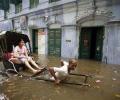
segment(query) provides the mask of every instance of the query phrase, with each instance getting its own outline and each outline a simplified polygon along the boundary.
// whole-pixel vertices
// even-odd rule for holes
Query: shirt
[[[16,46],[14,50],[14,53],[16,53],[20,56],[25,56],[25,52],[27,51],[26,47],[24,45],[21,49],[19,46]]]
[[[60,67],[54,67],[55,75],[62,80],[66,78],[68,75],[68,67],[69,63],[65,61],[63,61],[63,63],[64,65]]]

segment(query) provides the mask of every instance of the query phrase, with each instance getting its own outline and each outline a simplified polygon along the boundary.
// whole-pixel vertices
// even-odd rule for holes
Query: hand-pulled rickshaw
[[[19,72],[21,68],[24,69],[25,67],[25,65],[23,64],[17,64],[12,62],[8,59],[9,57],[9,53],[10,53],[12,52],[14,47],[17,46],[18,41],[19,39],[23,39],[27,48],[28,52],[31,53],[31,48],[30,41],[27,35],[14,32],[6,31],[4,31],[0,33],[0,52],[1,56],[0,54],[1,57],[0,57],[3,63],[5,71],[3,72],[14,72],[18,74],[18,75],[22,75],[20,74],[19,73]],[[63,82],[63,84],[67,84],[78,85],[89,86],[89,84],[87,84],[88,77],[90,77],[90,75],[78,74],[69,74],[71,75],[80,76],[84,76],[85,78],[84,82],[82,83],[75,83],[67,82]],[[52,82],[54,81],[47,79],[46,79],[39,77],[34,77],[34,79],[47,81]],[[4,74],[5,73],[1,72],[0,73]]]
[[[20,68],[23,67],[24,69],[24,64],[20,65],[22,64],[16,64],[12,62],[8,59],[10,55],[8,54],[10,53],[14,50],[13,49],[17,44],[19,39],[23,39],[27,48],[29,53],[31,52],[30,40],[29,39],[27,35],[14,32],[6,31],[4,31],[0,33],[0,45],[1,59],[3,63],[5,70],[6,71],[13,71],[11,70],[18,72],[19,72]]]

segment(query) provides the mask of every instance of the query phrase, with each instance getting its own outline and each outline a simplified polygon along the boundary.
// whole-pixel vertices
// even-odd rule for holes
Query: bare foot
[[[34,70],[33,73],[33,74],[37,73],[38,70]]]
[[[37,76],[37,75],[41,74],[42,71],[41,70],[37,70],[37,72],[36,70],[32,76],[33,77]]]

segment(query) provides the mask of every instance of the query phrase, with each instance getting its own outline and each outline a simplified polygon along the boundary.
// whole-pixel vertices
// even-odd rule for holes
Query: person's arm
[[[28,54],[27,49],[24,45],[25,55],[28,59]]]
[[[63,61],[63,64],[68,66],[70,64],[66,61]]]
[[[19,58],[20,57],[17,51],[18,50],[17,45],[14,50],[14,54],[13,54],[15,58]]]
[[[62,60],[60,62],[62,67],[63,65],[64,67],[64,61]]]

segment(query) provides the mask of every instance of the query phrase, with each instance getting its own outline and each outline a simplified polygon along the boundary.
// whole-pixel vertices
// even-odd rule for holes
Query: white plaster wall
[[[28,19],[28,27],[35,28],[45,28],[46,26],[46,22],[45,22],[43,17],[40,17],[40,15],[35,15],[37,16],[30,16]]]
[[[30,4],[30,0],[22,0],[22,12],[24,12],[24,13],[29,11]]]
[[[106,56],[107,58],[107,62],[110,64],[120,64],[120,33],[119,35],[120,31],[120,24],[110,24],[110,25],[106,27],[105,40],[104,39],[103,53],[103,57]],[[104,61],[104,58],[103,59]]]
[[[67,25],[72,25],[76,24],[76,9],[75,4],[71,4],[69,5],[63,6],[63,19],[64,23],[62,24]]]
[[[105,22],[102,20],[90,20],[92,21],[87,21],[81,24],[82,27],[90,27],[103,26],[105,25]]]
[[[77,39],[77,35],[76,26],[75,27],[76,23],[76,9],[75,4],[70,4],[72,5],[67,5],[63,7],[63,23],[62,32],[62,36],[61,51],[61,56],[65,58],[76,58],[78,55]]]
[[[9,12],[8,17],[8,18],[14,15],[15,15],[15,5],[14,4],[10,4]]]
[[[77,50],[78,50],[77,45],[77,40],[76,42],[77,38],[76,31],[76,27],[74,26],[70,26],[72,27],[63,27],[62,30],[62,41],[61,52],[61,56],[65,58],[76,58]]]
[[[4,10],[0,10],[0,21],[4,20]]]
[[[75,19],[76,15],[76,12],[70,12],[72,13],[67,13],[63,14],[63,18],[65,26],[66,25],[70,25],[68,24],[72,25],[76,24],[76,17]]]
[[[29,36],[32,38],[31,36],[32,30],[33,29],[44,29],[45,35],[40,35],[39,33],[38,37],[38,41],[37,39],[38,43],[38,54],[42,54],[46,55],[47,53],[47,35],[46,22],[45,22],[43,17],[39,17],[41,16],[39,15],[35,16],[29,16],[28,21],[29,32]],[[32,39],[31,40],[31,45],[32,43]]]
[[[45,41],[45,37],[46,39],[45,35],[38,35],[38,54],[45,54],[45,44],[46,46]]]
[[[118,5],[113,5],[112,10],[113,16],[113,20],[120,20],[120,4]]]

